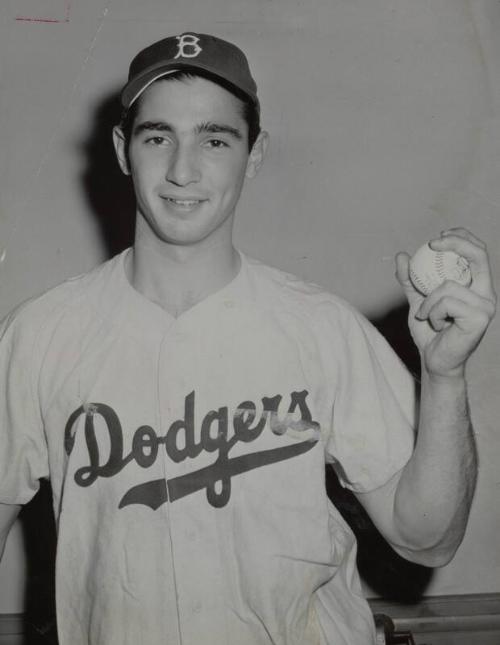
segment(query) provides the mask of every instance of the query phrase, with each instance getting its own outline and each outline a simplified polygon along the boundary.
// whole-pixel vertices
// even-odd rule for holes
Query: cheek
[[[243,185],[245,177],[246,164],[242,164],[240,160],[226,165],[218,174],[218,185],[220,188],[221,192],[229,196],[239,195]]]
[[[136,189],[143,192],[154,186],[157,182],[160,175],[159,163],[154,163],[149,159],[141,159],[136,157],[130,161],[130,169],[133,182]]]
[[[159,149],[151,148],[135,142],[135,145],[131,145],[129,149],[128,158],[130,167],[138,177],[144,177],[155,172],[155,169],[159,168],[161,164],[165,162],[165,152],[162,153]]]

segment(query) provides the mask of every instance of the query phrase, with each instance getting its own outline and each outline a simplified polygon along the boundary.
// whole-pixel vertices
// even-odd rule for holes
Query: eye
[[[228,148],[229,147],[228,143],[220,139],[212,138],[207,141],[207,145],[211,148],[216,149]]]
[[[153,146],[157,146],[168,145],[170,141],[166,138],[160,135],[155,135],[149,137],[145,139],[145,143],[149,144]]]

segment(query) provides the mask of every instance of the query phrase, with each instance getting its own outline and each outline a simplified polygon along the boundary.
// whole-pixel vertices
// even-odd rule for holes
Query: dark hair
[[[156,82],[163,80],[189,80],[198,77],[205,78],[219,85],[231,93],[242,102],[242,116],[247,125],[248,131],[248,151],[250,152],[261,130],[259,108],[244,94],[229,84],[220,79],[209,74],[205,74],[197,70],[181,70],[160,78]],[[124,134],[126,152],[128,152],[133,126],[138,110],[142,96],[141,94],[128,110],[123,110],[119,126]]]

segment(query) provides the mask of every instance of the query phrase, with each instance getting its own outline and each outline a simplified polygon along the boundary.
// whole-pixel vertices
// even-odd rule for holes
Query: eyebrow
[[[206,122],[199,125],[196,129],[197,133],[207,132],[208,133],[225,133],[230,135],[239,140],[243,140],[243,135],[240,129],[229,125],[212,122]]]
[[[197,134],[204,133],[214,133],[212,134],[224,133],[228,134],[238,140],[243,140],[243,135],[241,130],[235,127],[225,124],[213,122],[205,122],[196,126],[195,130]],[[138,135],[142,132],[146,131],[169,132],[174,132],[174,127],[167,122],[161,121],[145,121],[138,124],[134,129],[134,134]]]
[[[154,131],[173,132],[173,129],[171,125],[165,122],[161,121],[145,121],[140,123],[134,127],[134,134],[137,135],[145,131]]]

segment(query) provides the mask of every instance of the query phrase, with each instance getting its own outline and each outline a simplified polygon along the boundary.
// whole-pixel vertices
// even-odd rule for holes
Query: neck
[[[136,235],[133,251],[129,256],[126,269],[128,278],[133,287],[150,300],[158,304],[175,317],[222,288],[236,276],[240,267],[240,258],[231,241],[223,240],[209,241],[203,245],[184,246],[166,243],[159,240],[146,239],[140,235]]]

